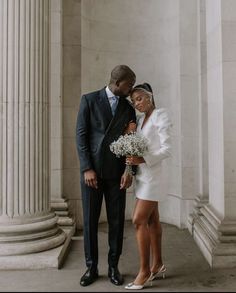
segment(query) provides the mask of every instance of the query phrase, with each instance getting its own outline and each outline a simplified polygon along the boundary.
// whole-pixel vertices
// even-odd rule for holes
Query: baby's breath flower
[[[148,141],[145,137],[140,135],[135,132],[131,132],[133,133],[122,135],[120,136],[117,141],[112,142],[110,145],[110,149],[117,157],[128,156],[136,156],[141,157],[144,155],[148,148]],[[132,167],[129,165],[127,165],[125,171],[127,173],[131,175],[133,175]]]
[[[117,141],[112,142],[110,145],[110,149],[117,157],[128,156],[138,156],[140,157],[144,155],[148,148],[148,142],[146,138],[135,132],[131,132],[133,133],[122,135],[120,136]]]

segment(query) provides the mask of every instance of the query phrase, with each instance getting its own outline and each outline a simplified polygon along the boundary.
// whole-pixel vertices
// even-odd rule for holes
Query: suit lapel
[[[112,114],[111,109],[106,93],[105,88],[104,88],[100,91],[99,95],[98,102],[100,110],[103,115],[104,123],[106,131],[105,133],[107,134],[107,133],[110,129],[112,127],[120,120],[120,118],[125,111],[126,105],[126,103],[125,98],[119,98],[119,100],[114,117]]]
[[[124,112],[126,105],[125,99],[123,98],[119,98],[119,100],[116,110],[115,114],[110,122],[110,123],[106,131],[106,134],[110,129],[110,128],[114,126],[119,120],[119,119]]]
[[[100,110],[101,111],[103,115],[101,116],[103,117],[105,126],[107,127],[111,121],[113,117],[111,110],[111,109],[106,93],[105,88],[101,90],[99,95],[98,102]]]
[[[124,112],[126,106],[125,99],[123,98],[119,98],[119,100],[116,110],[115,114],[113,118],[113,122],[115,123],[120,116],[122,112]]]

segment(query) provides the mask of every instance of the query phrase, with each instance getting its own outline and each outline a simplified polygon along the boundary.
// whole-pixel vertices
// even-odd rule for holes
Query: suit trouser
[[[81,180],[81,185],[83,208],[84,230],[84,243],[85,259],[87,267],[97,268],[98,262],[98,225],[101,209],[103,199],[103,195],[105,199],[108,227],[108,240],[109,244],[108,265],[113,267],[117,266],[122,250],[125,214],[126,194],[126,190],[120,190],[120,179],[98,179],[98,189],[96,189],[89,187]]]

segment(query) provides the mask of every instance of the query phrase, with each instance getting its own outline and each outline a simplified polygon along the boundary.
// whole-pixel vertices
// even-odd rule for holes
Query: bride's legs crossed
[[[153,272],[157,272],[159,267],[160,268],[163,264],[162,257],[162,229],[161,224],[159,219],[158,202],[156,207],[152,212],[149,222],[150,241],[152,254],[152,262],[151,271]]]
[[[136,235],[139,254],[140,260],[140,267],[139,272],[134,282],[136,284],[142,284],[147,280],[150,275],[150,236],[148,224],[151,215],[156,206],[156,202],[137,199],[134,211],[133,218],[133,223],[135,227],[136,231]]]

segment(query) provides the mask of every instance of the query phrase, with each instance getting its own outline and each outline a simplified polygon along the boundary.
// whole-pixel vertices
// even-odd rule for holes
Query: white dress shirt
[[[111,90],[110,90],[108,86],[105,88],[105,89],[107,96],[111,107],[113,101],[112,98],[113,97],[115,96],[114,93],[113,94]],[[119,96],[116,96],[118,99],[119,101]]]

